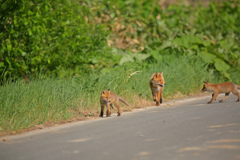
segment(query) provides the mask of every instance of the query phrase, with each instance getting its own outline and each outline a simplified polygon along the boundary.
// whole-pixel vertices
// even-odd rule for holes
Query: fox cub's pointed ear
[[[101,95],[105,94],[104,89],[101,93]]]
[[[110,91],[110,89],[107,90]]]
[[[159,73],[162,75],[163,75],[163,72]]]

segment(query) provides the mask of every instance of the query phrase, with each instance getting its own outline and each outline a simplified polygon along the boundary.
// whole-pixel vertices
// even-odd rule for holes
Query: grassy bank
[[[26,86],[24,80],[19,80],[13,83],[9,82],[0,87],[0,124],[1,134],[20,131],[27,128],[35,127],[38,125],[50,123],[57,123],[70,120],[79,119],[86,117],[91,117],[98,116],[100,110],[99,99],[101,91],[110,88],[111,90],[127,100],[133,106],[129,107],[125,107],[122,103],[123,110],[129,110],[133,108],[146,105],[149,102],[154,105],[151,98],[151,93],[149,85],[149,77],[154,72],[159,72],[163,71],[166,83],[164,94],[164,98],[165,100],[174,98],[179,93],[185,95],[198,92],[202,85],[202,81],[207,80],[213,82],[219,82],[224,80],[222,79],[217,79],[214,77],[222,77],[216,75],[212,72],[207,70],[207,66],[200,59],[195,56],[190,57],[188,56],[176,58],[175,56],[166,56],[161,63],[156,63],[150,66],[138,65],[131,67],[125,66],[112,68],[111,70],[82,77],[76,76],[70,79],[63,79],[49,78],[39,75],[37,79],[32,79]],[[235,79],[238,83],[239,83],[239,79]]]

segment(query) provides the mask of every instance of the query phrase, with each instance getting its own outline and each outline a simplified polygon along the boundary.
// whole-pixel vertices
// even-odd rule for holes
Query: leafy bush
[[[1,30],[0,37],[1,41],[0,46],[0,71],[1,75],[0,79],[11,77],[23,76],[29,74],[33,75],[39,72],[45,73],[49,73],[58,75],[60,70],[71,70],[72,75],[73,74],[89,73],[93,68],[97,70],[114,64],[114,58],[111,54],[106,42],[106,37],[108,33],[103,25],[95,23],[92,19],[92,15],[88,5],[86,2],[77,2],[72,0],[68,1],[64,0],[48,1],[37,1],[23,0],[21,1],[4,1],[0,8],[1,13],[0,16],[1,23],[0,30]]]
[[[132,0],[126,1],[119,1],[117,2],[109,0],[108,1],[100,0],[100,3],[104,3],[105,9],[101,5],[98,9],[103,8],[100,17],[108,17],[102,22],[108,24],[113,33],[109,42],[111,46],[134,52],[140,52],[146,54],[146,60],[150,55],[152,60],[158,61],[163,55],[172,54],[179,56],[184,55],[198,55],[200,59],[204,60],[209,69],[212,69],[218,72],[228,80],[232,80],[228,72],[230,68],[240,72],[240,50],[238,46],[240,45],[239,33],[240,21],[240,1],[225,1],[216,3],[212,2],[207,6],[200,4],[195,5],[197,6],[180,4],[170,5],[164,10],[161,5],[159,5],[158,1],[150,0],[136,1]],[[120,62],[125,61],[131,61],[131,59],[136,54],[126,54]]]

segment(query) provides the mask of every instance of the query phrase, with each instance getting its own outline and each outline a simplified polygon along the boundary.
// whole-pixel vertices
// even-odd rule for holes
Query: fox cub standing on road
[[[238,96],[238,98],[237,102],[239,102],[240,100],[240,93],[238,93],[237,89],[240,89],[240,86],[237,85],[231,82],[227,82],[218,84],[212,84],[209,82],[204,82],[204,85],[201,91],[203,92],[204,91],[211,91],[213,92],[212,97],[212,99],[208,102],[209,104],[213,102],[215,100],[219,93],[225,93],[225,97],[221,100],[218,102],[222,102],[226,100],[229,96],[230,92],[231,92],[237,96]]]
[[[102,91],[101,94],[100,100],[101,108],[101,112],[99,116],[99,117],[103,117],[104,108],[106,105],[107,109],[106,115],[108,118],[111,114],[110,105],[112,109],[113,108],[112,104],[113,104],[117,107],[118,111],[118,116],[122,115],[121,114],[121,110],[120,108],[119,101],[120,101],[127,105],[128,106],[130,106],[130,104],[124,100],[124,99],[112,92],[111,93],[109,88],[107,91]]]
[[[162,103],[163,91],[165,83],[164,81],[163,72],[159,73],[155,72],[157,73],[153,73],[150,78],[150,87],[152,91],[153,100],[156,101],[156,106],[157,106],[161,105],[159,104]]]

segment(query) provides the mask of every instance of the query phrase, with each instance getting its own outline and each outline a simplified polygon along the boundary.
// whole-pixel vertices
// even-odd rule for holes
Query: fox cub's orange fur
[[[237,102],[239,102],[240,100],[240,93],[238,93],[237,89],[240,89],[240,86],[237,85],[231,82],[227,82],[218,84],[212,84],[209,82],[204,82],[204,85],[202,89],[202,93],[204,91],[211,91],[213,92],[212,97],[212,99],[207,103],[211,103],[215,100],[219,93],[225,93],[225,97],[221,100],[218,102],[222,102],[226,100],[229,96],[230,92],[231,92],[237,96],[238,96],[238,98]]]
[[[112,108],[113,108],[112,104],[113,104],[117,107],[118,111],[118,116],[122,115],[121,114],[121,110],[120,108],[119,101],[120,101],[127,105],[128,106],[129,106],[131,105],[122,98],[116,94],[112,92],[111,93],[109,88],[108,90],[103,90],[101,93],[100,101],[101,107],[101,112],[99,116],[99,117],[103,117],[104,108],[106,105],[107,109],[106,115],[107,117],[111,116],[111,109]],[[111,108],[109,107],[111,106]]]
[[[150,81],[150,87],[152,91],[153,100],[156,101],[156,106],[157,106],[161,105],[159,104],[162,103],[163,91],[165,83],[163,75],[163,72],[159,73],[155,72],[157,73],[153,73],[150,78],[149,83]]]

